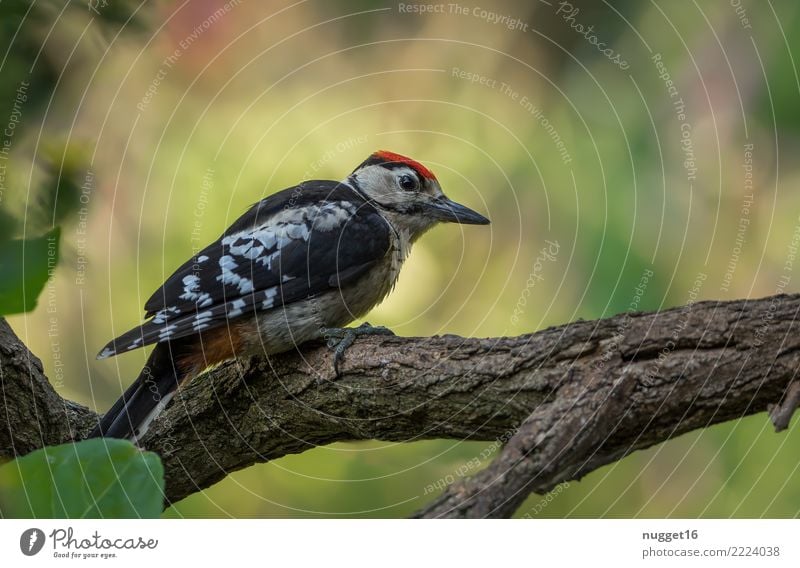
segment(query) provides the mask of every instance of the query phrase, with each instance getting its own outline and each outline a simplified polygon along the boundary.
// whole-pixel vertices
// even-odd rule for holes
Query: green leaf
[[[43,448],[0,467],[0,516],[7,518],[158,518],[162,512],[164,483],[163,467],[157,453],[141,451],[129,441],[106,438],[99,438]]]
[[[41,226],[49,227],[66,224],[77,218],[77,213],[81,206],[82,185],[86,182],[90,157],[89,150],[80,143],[67,144],[62,141],[47,141],[42,143],[42,151],[45,175],[35,194],[33,212],[34,222]]]
[[[0,242],[0,310],[0,316],[15,313],[28,312],[36,306],[38,297],[45,285],[51,272],[57,264],[60,232],[60,228],[57,227],[42,236],[30,239],[14,239]]]
[[[1,244],[10,239],[13,235],[18,223],[14,217],[4,209],[0,209],[0,244]]]

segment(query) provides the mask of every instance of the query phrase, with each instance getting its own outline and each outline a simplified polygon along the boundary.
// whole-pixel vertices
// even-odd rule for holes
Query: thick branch
[[[62,398],[56,393],[44,374],[41,361],[30,352],[14,333],[4,319],[0,318],[0,462],[28,453],[43,446],[61,443],[73,439],[75,432],[85,432],[96,418],[96,414],[82,406]]]
[[[766,410],[768,405],[781,402],[800,362],[800,338],[795,325],[800,296],[777,297],[725,303],[707,302],[654,314],[624,315],[592,322],[581,321],[524,336],[492,339],[378,337],[359,340],[347,353],[342,378],[334,381],[330,351],[317,345],[267,360],[256,358],[222,366],[191,383],[147,435],[143,445],[162,454],[167,472],[167,497],[173,502],[212,484],[241,468],[336,441],[370,439],[405,441],[432,438],[495,440],[511,440],[489,468],[450,487],[419,516],[509,516],[531,491],[543,492],[564,481],[578,478],[597,467],[690,430]],[[89,411],[60,399],[48,385],[35,358],[32,364],[9,329],[0,327],[4,430],[0,437],[0,455],[22,454],[37,446],[68,440],[72,431],[85,432],[93,416]]]
[[[781,419],[773,417],[777,430],[784,428],[797,404],[795,383],[800,344],[797,334],[798,296],[778,296],[760,300],[725,303],[706,302],[656,314],[631,317],[623,316],[588,324],[597,326],[590,334],[591,352],[576,359],[553,401],[537,407],[487,469],[448,487],[438,499],[417,513],[417,517],[507,517],[514,513],[531,492],[546,493],[560,483],[578,478],[635,450],[645,448],[692,430],[774,408]]]

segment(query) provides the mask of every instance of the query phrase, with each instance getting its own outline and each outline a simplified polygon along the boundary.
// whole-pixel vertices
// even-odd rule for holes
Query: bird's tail
[[[181,341],[158,343],[137,378],[121,397],[102,418],[87,438],[106,437],[137,440],[143,436],[150,424],[164,409],[176,393],[179,386],[193,374],[194,368],[181,357],[182,346]]]

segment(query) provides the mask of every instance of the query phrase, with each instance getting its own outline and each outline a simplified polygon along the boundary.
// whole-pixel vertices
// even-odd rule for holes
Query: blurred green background
[[[391,297],[368,317],[402,335],[515,335],[582,318],[600,318],[628,310],[644,271],[653,270],[638,307],[650,311],[693,300],[694,281],[704,277],[696,299],[751,298],[774,294],[781,276],[792,277],[786,291],[797,291],[800,277],[784,267],[800,209],[800,84],[794,58],[800,54],[800,5],[793,1],[515,2],[432,4],[437,12],[417,13],[404,3],[203,1],[136,3],[81,2],[3,2],[0,117],[17,117],[11,136],[4,132],[0,207],[25,221],[18,232],[30,236],[51,226],[35,188],[47,170],[76,174],[77,211],[63,228],[61,263],[34,312],[9,318],[13,328],[40,358],[60,394],[104,412],[136,375],[147,356],[144,350],[97,363],[93,356],[106,341],[140,322],[144,300],[191,253],[212,240],[252,202],[306,178],[342,179],[374,149],[391,149],[430,165],[451,197],[489,215],[490,228],[444,226],[434,230],[417,244]],[[517,515],[535,517],[796,517],[800,511],[799,433],[796,419],[789,431],[776,436],[764,414],[690,434],[636,454],[543,496],[532,496]],[[436,495],[428,488],[457,473],[493,443],[438,440],[398,444],[382,442],[335,444],[243,470],[168,509],[167,517],[395,517],[408,515]],[[554,260],[536,261],[547,241],[559,243]]]

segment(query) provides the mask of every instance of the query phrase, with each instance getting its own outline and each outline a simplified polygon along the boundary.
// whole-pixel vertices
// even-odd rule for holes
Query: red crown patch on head
[[[436,180],[435,175],[430,170],[420,163],[412,159],[390,151],[381,150],[374,153],[373,156],[387,162],[402,163],[415,170],[426,179]]]

